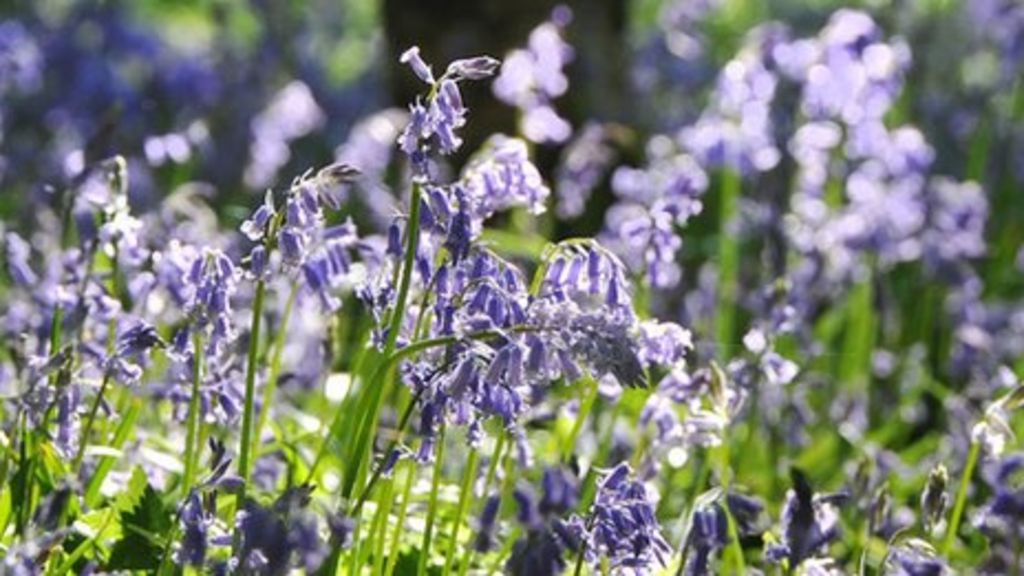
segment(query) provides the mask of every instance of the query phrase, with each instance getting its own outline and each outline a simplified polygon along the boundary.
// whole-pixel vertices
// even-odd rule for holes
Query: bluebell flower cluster
[[[572,61],[574,54],[573,48],[563,39],[565,29],[572,21],[572,11],[566,6],[560,5],[555,8],[549,21],[538,26],[530,33],[527,46],[509,52],[503,60],[500,71],[493,84],[495,97],[519,109],[520,131],[530,142],[558,144],[567,141],[573,132],[569,122],[558,114],[553,102],[568,91],[569,82],[564,69]]]
[[[748,35],[748,45],[732,60],[725,65],[717,80],[716,89],[710,105],[696,123],[681,130],[678,137],[682,145],[708,167],[727,167],[743,174],[767,172],[777,165],[781,157],[771,117],[772,107],[779,78],[772,66],[772,51],[777,42],[777,31],[769,25]]]
[[[704,171],[692,157],[676,150],[667,138],[655,138],[647,145],[651,163],[644,169],[619,167],[612,176],[612,186],[619,200],[606,214],[606,240],[634,272],[643,274],[646,281],[654,288],[672,288],[680,282],[681,272],[676,260],[682,241],[675,231],[701,212],[703,207],[701,198],[708,186],[708,178]]]
[[[434,142],[439,152],[443,154],[452,154],[462,146],[462,140],[456,133],[465,123],[466,110],[458,85],[461,80],[480,80],[490,77],[500,64],[497,60],[484,56],[452,62],[440,78],[435,79],[432,69],[422,58],[418,47],[412,47],[402,54],[401,62],[408,65],[417,77],[431,88],[425,102],[418,101],[410,107],[410,119],[399,139],[399,146],[419,171],[425,171],[430,148],[427,142]]]
[[[513,495],[517,506],[517,521],[527,533],[516,542],[505,568],[509,573],[518,575],[539,574],[560,574],[566,570],[573,553],[577,552],[580,544],[571,524],[572,520],[567,520],[566,516],[577,507],[579,496],[579,482],[572,472],[562,467],[551,467],[544,470],[541,482],[542,494],[539,499],[530,487],[525,485],[518,487]]]
[[[595,567],[605,558],[614,570],[638,574],[651,574],[657,568],[666,564],[671,548],[665,540],[654,514],[654,502],[648,489],[640,482],[631,478],[632,472],[628,464],[622,463],[613,469],[602,479],[588,518],[583,522],[575,522],[575,529],[580,532],[580,538],[588,561]]]

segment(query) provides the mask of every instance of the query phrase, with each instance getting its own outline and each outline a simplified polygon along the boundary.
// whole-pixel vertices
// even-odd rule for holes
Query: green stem
[[[412,489],[416,473],[416,466],[411,464],[407,467],[402,499],[396,524],[392,535],[387,564],[384,574],[390,576],[393,574],[397,562],[399,549],[401,544],[401,537],[404,532],[404,526],[411,498]]]
[[[513,504],[513,495],[516,479],[516,459],[513,453],[515,446],[511,446],[504,458],[504,476],[499,496],[498,513],[498,518],[505,517],[511,512],[510,508]],[[521,532],[519,527],[516,523],[506,539],[506,543],[499,552],[487,573],[493,574],[499,571],[502,566],[503,559],[508,558]]]
[[[252,439],[253,445],[251,449],[254,458],[258,456],[258,447],[263,429],[265,425],[273,398],[281,372],[283,356],[289,322],[300,285],[294,284],[291,289],[281,320],[274,343],[274,349],[267,380],[264,386],[262,401]]]
[[[495,447],[490,460],[484,482],[482,495],[488,494],[496,476],[498,466],[503,454],[504,446],[508,433],[503,430],[496,442]],[[476,546],[467,546],[462,559],[459,572],[459,576],[465,576],[473,562],[476,552]]]
[[[590,386],[582,400],[578,414],[567,442],[563,445],[562,454],[562,458],[563,462],[568,462],[572,455],[577,440],[585,422],[591,411],[598,395],[598,382],[592,378],[588,378]]]
[[[91,549],[99,545],[97,539],[86,538],[73,549],[53,571],[54,574],[70,574],[74,565]],[[102,533],[109,524],[115,515],[113,508],[107,508],[103,520],[96,533]]]
[[[104,374],[100,388],[93,402],[80,435],[80,441],[79,446],[71,467],[72,474],[77,474],[79,470],[84,457],[85,450],[89,440],[93,426],[105,393],[109,385],[111,379],[109,374]]]
[[[849,295],[846,324],[846,331],[844,335],[844,353],[841,358],[839,378],[843,382],[853,382],[864,388],[869,384],[870,360],[875,342],[875,322],[873,284],[873,273],[869,270],[867,277],[855,286]]]
[[[196,444],[199,435],[200,405],[200,396],[203,373],[204,354],[203,347],[203,339],[199,330],[195,329],[193,336],[193,376],[189,409],[187,417],[187,431],[185,453],[184,472],[182,482],[182,495],[187,496],[193,485],[197,455],[199,448]]]
[[[389,457],[403,439],[404,433],[409,422],[414,409],[424,389],[422,387],[410,401],[408,405],[400,418],[395,438],[392,440],[387,449],[382,455],[385,460]],[[355,505],[349,515],[355,517],[359,515],[372,489],[383,473],[384,465],[383,460],[375,469],[370,479],[359,495]]]
[[[458,548],[458,538],[460,529],[463,522],[472,497],[472,484],[476,476],[477,463],[479,454],[477,448],[473,447],[470,451],[464,474],[451,537],[442,576],[448,576]]]
[[[574,571],[574,576],[581,576],[582,572],[582,568],[584,563],[584,559],[586,550],[586,545],[584,541],[581,546],[576,558],[575,566]]]
[[[971,445],[964,468],[959,490],[942,548],[942,553],[947,559],[952,550],[965,507],[973,473],[980,456],[981,443],[974,441]]]
[[[122,413],[110,444],[111,448],[120,449],[128,439],[134,428],[134,424],[141,410],[142,402],[139,398],[131,398],[127,409]],[[116,459],[106,455],[99,462],[87,486],[85,493],[85,502],[87,507],[94,508],[99,504],[101,487],[107,475],[114,467]]]
[[[739,243],[730,226],[739,209],[739,199],[741,188],[741,178],[733,169],[724,169],[720,177],[720,207],[718,265],[719,266],[717,315],[715,321],[716,335],[720,352],[719,356],[724,360],[728,358],[735,338],[735,317],[737,290],[737,279],[739,264]]]
[[[372,534],[374,563],[373,574],[382,574],[384,565],[384,553],[385,549],[388,520],[390,516],[394,498],[395,478],[390,478],[384,485],[383,504],[378,506],[379,523],[375,528]]]
[[[420,229],[421,185],[414,181],[412,189],[409,219],[407,223],[405,254],[396,302],[391,317],[383,354],[384,358],[390,358],[394,353],[404,318],[413,276]],[[392,366],[383,376],[376,386],[372,386],[367,390],[369,407],[362,415],[356,438],[355,453],[349,461],[350,468],[344,479],[343,490],[343,497],[349,497],[354,487],[362,482],[367,470],[366,456],[370,451],[374,437],[383,397],[393,377]]]
[[[354,517],[355,526],[352,536],[352,546],[350,551],[348,572],[351,574],[358,574],[360,566],[361,533],[363,522],[361,517]]]
[[[436,519],[438,505],[438,494],[443,473],[443,467],[445,435],[445,426],[443,421],[436,439],[437,446],[427,514],[425,530],[419,557],[417,576],[425,576],[430,558],[434,524]]]
[[[244,406],[243,411],[241,437],[239,451],[239,475],[243,481],[236,500],[238,508],[242,505],[246,496],[246,489],[249,479],[251,467],[251,453],[253,449],[253,433],[255,401],[255,385],[257,366],[259,362],[259,345],[262,319],[266,288],[265,280],[259,279],[256,284],[251,320],[245,386]]]
[[[170,576],[175,573],[173,555],[172,547],[177,538],[180,529],[179,524],[180,517],[176,514],[174,517],[163,548],[160,564],[157,571],[157,576]]]
[[[8,481],[8,472],[12,458],[15,456],[16,446],[19,446],[20,435],[22,431],[23,426],[22,422],[23,414],[14,413],[17,420],[13,428],[12,435],[8,440],[8,444],[4,447],[4,454],[2,462],[0,465],[0,481],[4,482],[0,488],[0,497],[2,497],[6,491],[11,491],[9,498],[13,497],[13,490],[11,490],[11,485]],[[12,516],[9,510],[0,522],[0,534],[5,534]]]
[[[732,478],[728,438],[723,438],[720,453],[721,478],[723,487],[722,506],[725,513],[730,541],[729,548],[734,563],[735,573],[746,574],[745,559],[736,524],[728,504],[728,496]]]
[[[410,212],[407,229],[404,259],[398,294],[394,310],[393,310],[384,351],[386,357],[394,352],[399,334],[400,334],[415,266],[415,258],[418,246],[418,241],[420,229],[420,217],[421,189],[419,184],[414,181],[410,203]]]

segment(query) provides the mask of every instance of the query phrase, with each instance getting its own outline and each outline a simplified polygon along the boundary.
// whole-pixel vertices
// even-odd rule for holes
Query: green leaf
[[[150,486],[141,468],[136,468],[125,492],[118,499],[118,507],[121,508],[120,520],[123,536],[113,547],[107,567],[108,570],[154,570],[158,568],[163,551],[163,543],[173,524],[170,513],[164,505],[156,491]]]
[[[138,505],[143,498],[146,490],[149,486],[147,476],[141,467],[135,467],[123,492],[119,493],[114,501],[114,507],[118,510],[123,513],[129,512]]]

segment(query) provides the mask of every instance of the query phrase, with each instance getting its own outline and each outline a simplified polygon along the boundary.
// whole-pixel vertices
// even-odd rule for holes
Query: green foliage
[[[164,553],[164,546],[173,524],[172,516],[158,494],[149,483],[146,475],[141,468],[135,468],[125,491],[118,495],[116,506],[119,512],[119,523],[122,533],[121,537],[113,546],[106,566],[107,570],[140,570],[153,571],[159,566]]]

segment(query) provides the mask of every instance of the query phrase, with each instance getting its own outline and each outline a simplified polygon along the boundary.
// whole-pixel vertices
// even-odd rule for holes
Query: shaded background
[[[327,164],[359,118],[390,106],[404,107],[420,89],[414,76],[396,62],[401,51],[415,43],[438,69],[453,58],[482,53],[499,57],[525,43],[531,29],[548,18],[556,3],[548,0],[395,0],[223,1],[113,1],[17,0],[0,7],[0,216],[11,220],[35,201],[46,202],[84,166],[119,152],[130,159],[132,201],[142,210],[187,183],[233,223],[263,188],[283,186],[307,168]],[[1000,1],[830,2],[707,0],[578,0],[568,3],[575,15],[566,35],[576,54],[569,68],[570,91],[555,104],[578,130],[588,120],[617,122],[622,128],[614,142],[624,162],[636,161],[649,134],[673,130],[700,113],[718,68],[734,54],[748,30],[763,21],[778,19],[799,35],[814,34],[837,6],[853,6],[867,10],[892,33],[902,34],[913,48],[915,61],[904,97],[908,119],[923,128],[947,174],[964,176],[971,135],[986,112],[1005,104],[1007,79],[1021,71],[1005,68],[1005,52],[1019,53],[1024,42],[1010,23],[998,30]],[[472,111],[460,164],[490,132],[515,132],[515,111],[491,96],[489,85],[467,85],[466,100]],[[1019,130],[1003,127],[994,133],[987,168],[997,181],[1018,181],[1022,145]],[[584,217],[560,225],[564,233],[596,230],[610,194],[602,187]],[[540,146],[537,161],[550,180],[560,157],[560,146]]]

